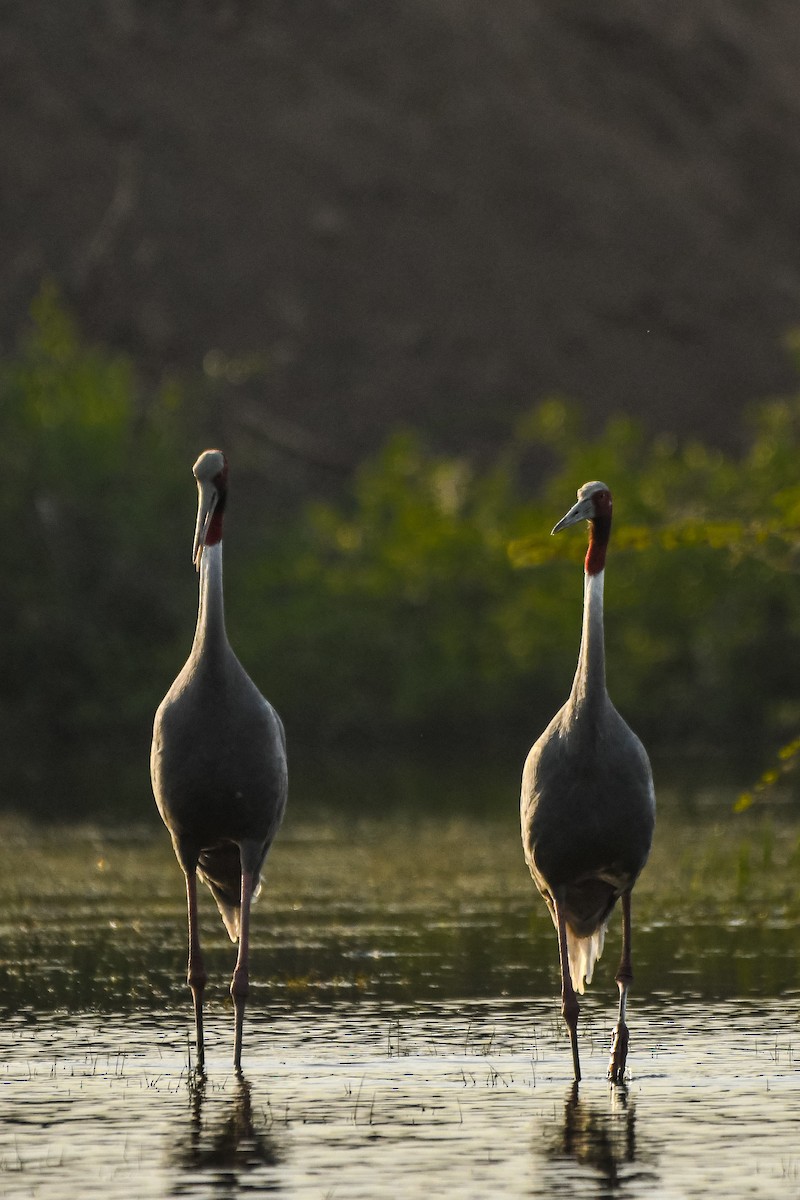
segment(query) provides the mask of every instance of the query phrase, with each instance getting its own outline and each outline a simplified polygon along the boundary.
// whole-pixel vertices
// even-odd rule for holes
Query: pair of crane
[[[198,1069],[204,1071],[203,994],[207,979],[198,932],[197,877],[210,888],[231,940],[240,943],[230,988],[234,1009],[234,1067],[241,1072],[243,1024],[248,985],[250,907],[260,888],[260,872],[285,812],[288,784],[285,733],[279,716],[251,681],[228,642],[224,621],[222,541],[229,466],[221,450],[204,451],[193,466],[199,501],[192,556],[199,573],[199,610],[191,654],[156,712],[151,755],[151,775],[155,799],[185,877],[188,915],[188,983],[193,997]],[[590,482],[579,489],[577,502],[551,532],[588,520],[590,533],[585,565],[583,625],[578,663],[570,696],[529,752],[522,778],[521,824],[524,853],[532,876],[549,909],[558,934],[563,1014],[570,1036],[575,1081],[581,1078],[577,1035],[580,994],[591,980],[612,910],[620,899],[623,922],[622,954],[617,976],[619,1009],[607,1076],[616,1083],[624,1079],[629,1037],[626,1019],[627,992],[631,979],[631,891],[649,855],[655,819],[655,797],[649,761],[641,743],[614,708],[606,690],[603,621],[603,579],[612,518],[612,495],[604,483]]]

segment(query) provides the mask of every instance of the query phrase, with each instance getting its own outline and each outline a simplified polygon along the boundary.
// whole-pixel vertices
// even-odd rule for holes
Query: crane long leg
[[[186,880],[188,919],[188,961],[187,980],[192,993],[195,1019],[196,1037],[197,1067],[200,1073],[204,1072],[204,1048],[202,1003],[207,977],[200,946],[197,901],[196,872],[195,868],[186,869]]]
[[[620,995],[618,1021],[614,1031],[607,1077],[615,1083],[623,1083],[629,1042],[629,1033],[625,1018],[628,987],[633,979],[631,959],[631,892],[625,892],[621,898],[623,926],[622,951],[620,963],[616,976]]]
[[[235,1025],[234,1068],[241,1073],[241,1060],[243,1025],[246,998],[249,990],[249,931],[251,900],[254,887],[254,873],[250,870],[245,870],[243,865],[241,877],[241,896],[239,949],[230,989],[234,1005]]]
[[[572,982],[569,960],[565,916],[559,900],[553,897],[557,923],[562,989],[562,1013],[569,1032],[572,1053],[575,1083],[580,1082],[581,1078],[577,1036],[579,1005]]]

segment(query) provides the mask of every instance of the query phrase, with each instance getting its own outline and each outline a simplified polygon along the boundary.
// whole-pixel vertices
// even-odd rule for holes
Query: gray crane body
[[[246,673],[226,639],[222,606],[222,542],[204,549],[200,567],[200,606],[194,643],[189,658],[160,705],[155,717],[151,770],[156,801],[182,867],[199,860],[199,873],[212,890],[232,940],[237,938],[240,885],[240,851],[243,847],[256,879],[283,818],[287,795],[286,747],[282,721]]]
[[[523,773],[523,820],[526,859],[537,886],[549,903],[555,889],[564,888],[567,922],[578,938],[588,938],[605,922],[621,893],[631,888],[647,860],[653,834],[654,810],[643,810],[635,797],[652,788],[649,765],[643,746],[608,700],[598,720],[592,723],[576,719],[571,701],[562,708],[529,754]],[[557,796],[550,786],[550,780],[558,780]]]
[[[556,889],[562,889],[568,928],[576,942],[598,936],[596,955],[587,947],[587,981],[601,949],[604,928],[620,894],[631,889],[648,858],[655,824],[655,797],[649,761],[644,747],[614,707],[606,690],[603,637],[603,574],[585,576],[584,622],[578,666],[569,698],[533,746],[524,766],[521,794],[521,819],[525,856],[533,878],[554,916],[553,899]],[[584,978],[579,974],[580,962],[570,962],[573,983],[578,991],[584,991]]]

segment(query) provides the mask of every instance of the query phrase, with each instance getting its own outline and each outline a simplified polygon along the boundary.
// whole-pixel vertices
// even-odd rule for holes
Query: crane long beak
[[[218,492],[211,482],[198,482],[198,508],[193,547],[193,560],[195,567],[199,570],[209,525],[218,500]]]
[[[592,497],[578,501],[553,528],[551,531],[552,536],[566,527],[576,524],[585,519],[589,520],[594,517],[594,502]]]

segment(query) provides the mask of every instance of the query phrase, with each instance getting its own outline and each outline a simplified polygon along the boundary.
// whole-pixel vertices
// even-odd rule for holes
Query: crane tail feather
[[[605,921],[590,936],[580,937],[567,925],[567,937],[570,972],[573,986],[578,993],[583,994],[586,986],[591,983],[595,964],[602,954],[606,930]]]
[[[207,885],[213,896],[230,939],[234,943],[238,942],[240,930],[240,896],[222,887],[203,872],[202,868],[198,868],[198,877]],[[252,894],[251,900],[255,901],[260,894],[262,882],[260,878]]]

